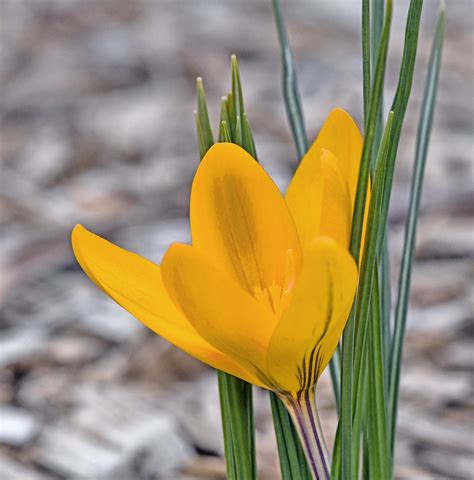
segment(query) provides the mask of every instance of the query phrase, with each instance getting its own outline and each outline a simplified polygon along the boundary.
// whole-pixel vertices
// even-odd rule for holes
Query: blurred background
[[[70,249],[69,232],[77,222],[122,246],[158,262],[169,242],[189,239],[187,216],[190,183],[198,162],[193,113],[195,77],[203,76],[215,126],[220,98],[230,88],[230,54],[238,54],[246,103],[261,162],[283,189],[298,164],[281,97],[279,53],[269,0],[100,0],[1,0],[0,189],[0,479],[5,480],[56,480],[225,479],[215,373],[157,337],[94,288],[77,266]],[[474,362],[472,340],[474,248],[472,222],[473,202],[473,1],[455,0],[448,2],[446,38],[436,116],[429,156],[419,228],[402,384],[397,457],[398,479],[472,479],[474,469],[471,375]],[[356,0],[287,0],[283,5],[298,71],[308,133],[313,139],[331,108],[341,105],[361,123],[360,1]],[[415,82],[400,148],[390,219],[393,277],[396,282],[414,151],[414,139],[428,57],[437,14],[437,1],[425,0]],[[267,394],[255,391],[259,464],[261,480],[280,478]],[[390,105],[398,73],[407,0],[396,1],[385,103]],[[332,440],[336,423],[330,383],[325,376],[318,391],[325,431]]]

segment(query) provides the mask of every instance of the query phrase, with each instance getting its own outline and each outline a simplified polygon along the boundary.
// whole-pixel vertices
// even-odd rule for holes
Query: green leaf
[[[287,115],[290,125],[298,155],[300,159],[304,156],[308,149],[308,142],[305,128],[304,119],[299,92],[296,72],[294,66],[292,54],[289,45],[280,4],[279,0],[272,0],[273,10],[281,52],[281,61],[283,69],[282,87]]]
[[[406,221],[403,253],[400,270],[398,295],[396,307],[394,335],[391,357],[390,394],[389,410],[391,426],[391,448],[394,452],[400,376],[409,295],[411,275],[416,236],[416,230],[426,161],[430,136],[432,128],[440,67],[445,25],[445,6],[443,1],[440,10],[436,32],[434,37],[425,85],[423,99],[418,127],[414,168],[412,180],[408,213]],[[397,99],[401,104],[402,87],[400,87],[400,92]]]

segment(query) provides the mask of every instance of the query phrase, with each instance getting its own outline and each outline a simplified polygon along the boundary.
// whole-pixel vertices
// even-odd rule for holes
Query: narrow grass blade
[[[390,367],[391,341],[392,334],[391,327],[391,273],[390,262],[389,239],[389,231],[385,231],[385,236],[384,243],[379,270],[379,278],[381,306],[382,332],[383,353],[384,363],[386,390],[388,395],[388,387]]]
[[[389,168],[385,180],[384,195],[388,197],[383,201],[383,208],[388,211],[395,164],[394,160],[397,154],[401,132],[411,90],[413,79],[417,49],[423,0],[410,0],[405,31],[405,37],[403,53],[398,84],[391,109],[394,113],[392,132],[392,139],[389,154]],[[382,213],[387,216],[387,211]]]
[[[371,0],[362,0],[362,53],[363,87],[364,122],[365,125],[368,121],[371,96],[371,86],[372,82],[371,69],[371,59],[372,61],[371,52],[371,17],[370,12],[371,8]]]
[[[369,402],[367,410],[368,414],[367,422],[368,448],[368,460],[371,478],[383,480],[391,480],[391,466],[389,450],[389,442],[387,420],[385,377],[382,337],[382,321],[380,307],[378,268],[376,262],[373,267],[374,273],[373,289],[370,302],[370,317],[368,335],[368,370]]]
[[[283,72],[283,79],[282,84],[283,92],[287,114],[299,158],[301,159],[308,150],[308,142],[305,127],[295,68],[291,51],[289,45],[280,4],[280,0],[272,0],[273,10],[281,52]]]
[[[380,264],[380,289],[381,309],[383,348],[384,367],[386,372],[388,372],[391,338],[390,320],[391,316],[391,290],[390,267],[390,258],[388,232],[386,233],[384,243],[384,247]],[[370,0],[370,19],[371,23],[370,34],[370,43],[371,71],[373,71],[376,61],[380,45],[383,26],[383,20],[385,4],[384,0]],[[384,128],[383,121],[383,91],[382,93],[381,104],[377,117],[373,153],[372,170],[375,170],[375,161],[382,137]],[[388,374],[385,379],[388,388]]]
[[[372,71],[375,67],[375,66],[380,45],[382,34],[384,17],[385,1],[383,0],[370,0],[370,51],[371,63]]]
[[[395,325],[391,359],[390,394],[391,447],[393,453],[395,443],[395,439],[400,376],[409,295],[411,275],[416,236],[416,230],[426,161],[430,136],[432,128],[440,67],[445,25],[445,7],[443,2],[441,6],[436,32],[434,37],[428,69],[417,135],[415,161],[412,180],[408,214],[405,229],[405,236],[399,280],[399,286],[395,317]]]
[[[381,41],[383,27],[385,4],[384,0],[370,0],[370,61],[372,76],[371,81],[373,81],[373,72],[374,72]],[[373,159],[375,159],[378,151],[384,127],[383,122],[383,92],[382,94],[381,105],[377,117],[373,155]]]

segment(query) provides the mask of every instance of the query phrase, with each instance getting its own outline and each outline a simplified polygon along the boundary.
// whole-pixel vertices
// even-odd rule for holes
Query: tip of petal
[[[351,123],[357,124],[356,123],[351,115],[344,109],[340,107],[335,107],[337,108],[332,109],[328,116],[328,119],[331,118],[341,121],[348,121]]]

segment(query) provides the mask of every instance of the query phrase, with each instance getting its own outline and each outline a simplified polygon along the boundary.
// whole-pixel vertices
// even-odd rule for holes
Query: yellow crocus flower
[[[264,170],[247,152],[235,144],[219,143],[211,147],[198,167],[191,189],[190,214],[192,245],[172,244],[164,256],[160,266],[110,243],[79,225],[72,232],[72,244],[76,258],[89,278],[110,297],[153,331],[183,350],[211,366],[278,393],[290,409],[314,386],[333,354],[345,325],[354,297],[357,281],[357,267],[348,250],[352,214],[362,146],[362,138],[354,121],[345,111],[338,109],[331,112],[315,142],[301,162],[284,197]]]

